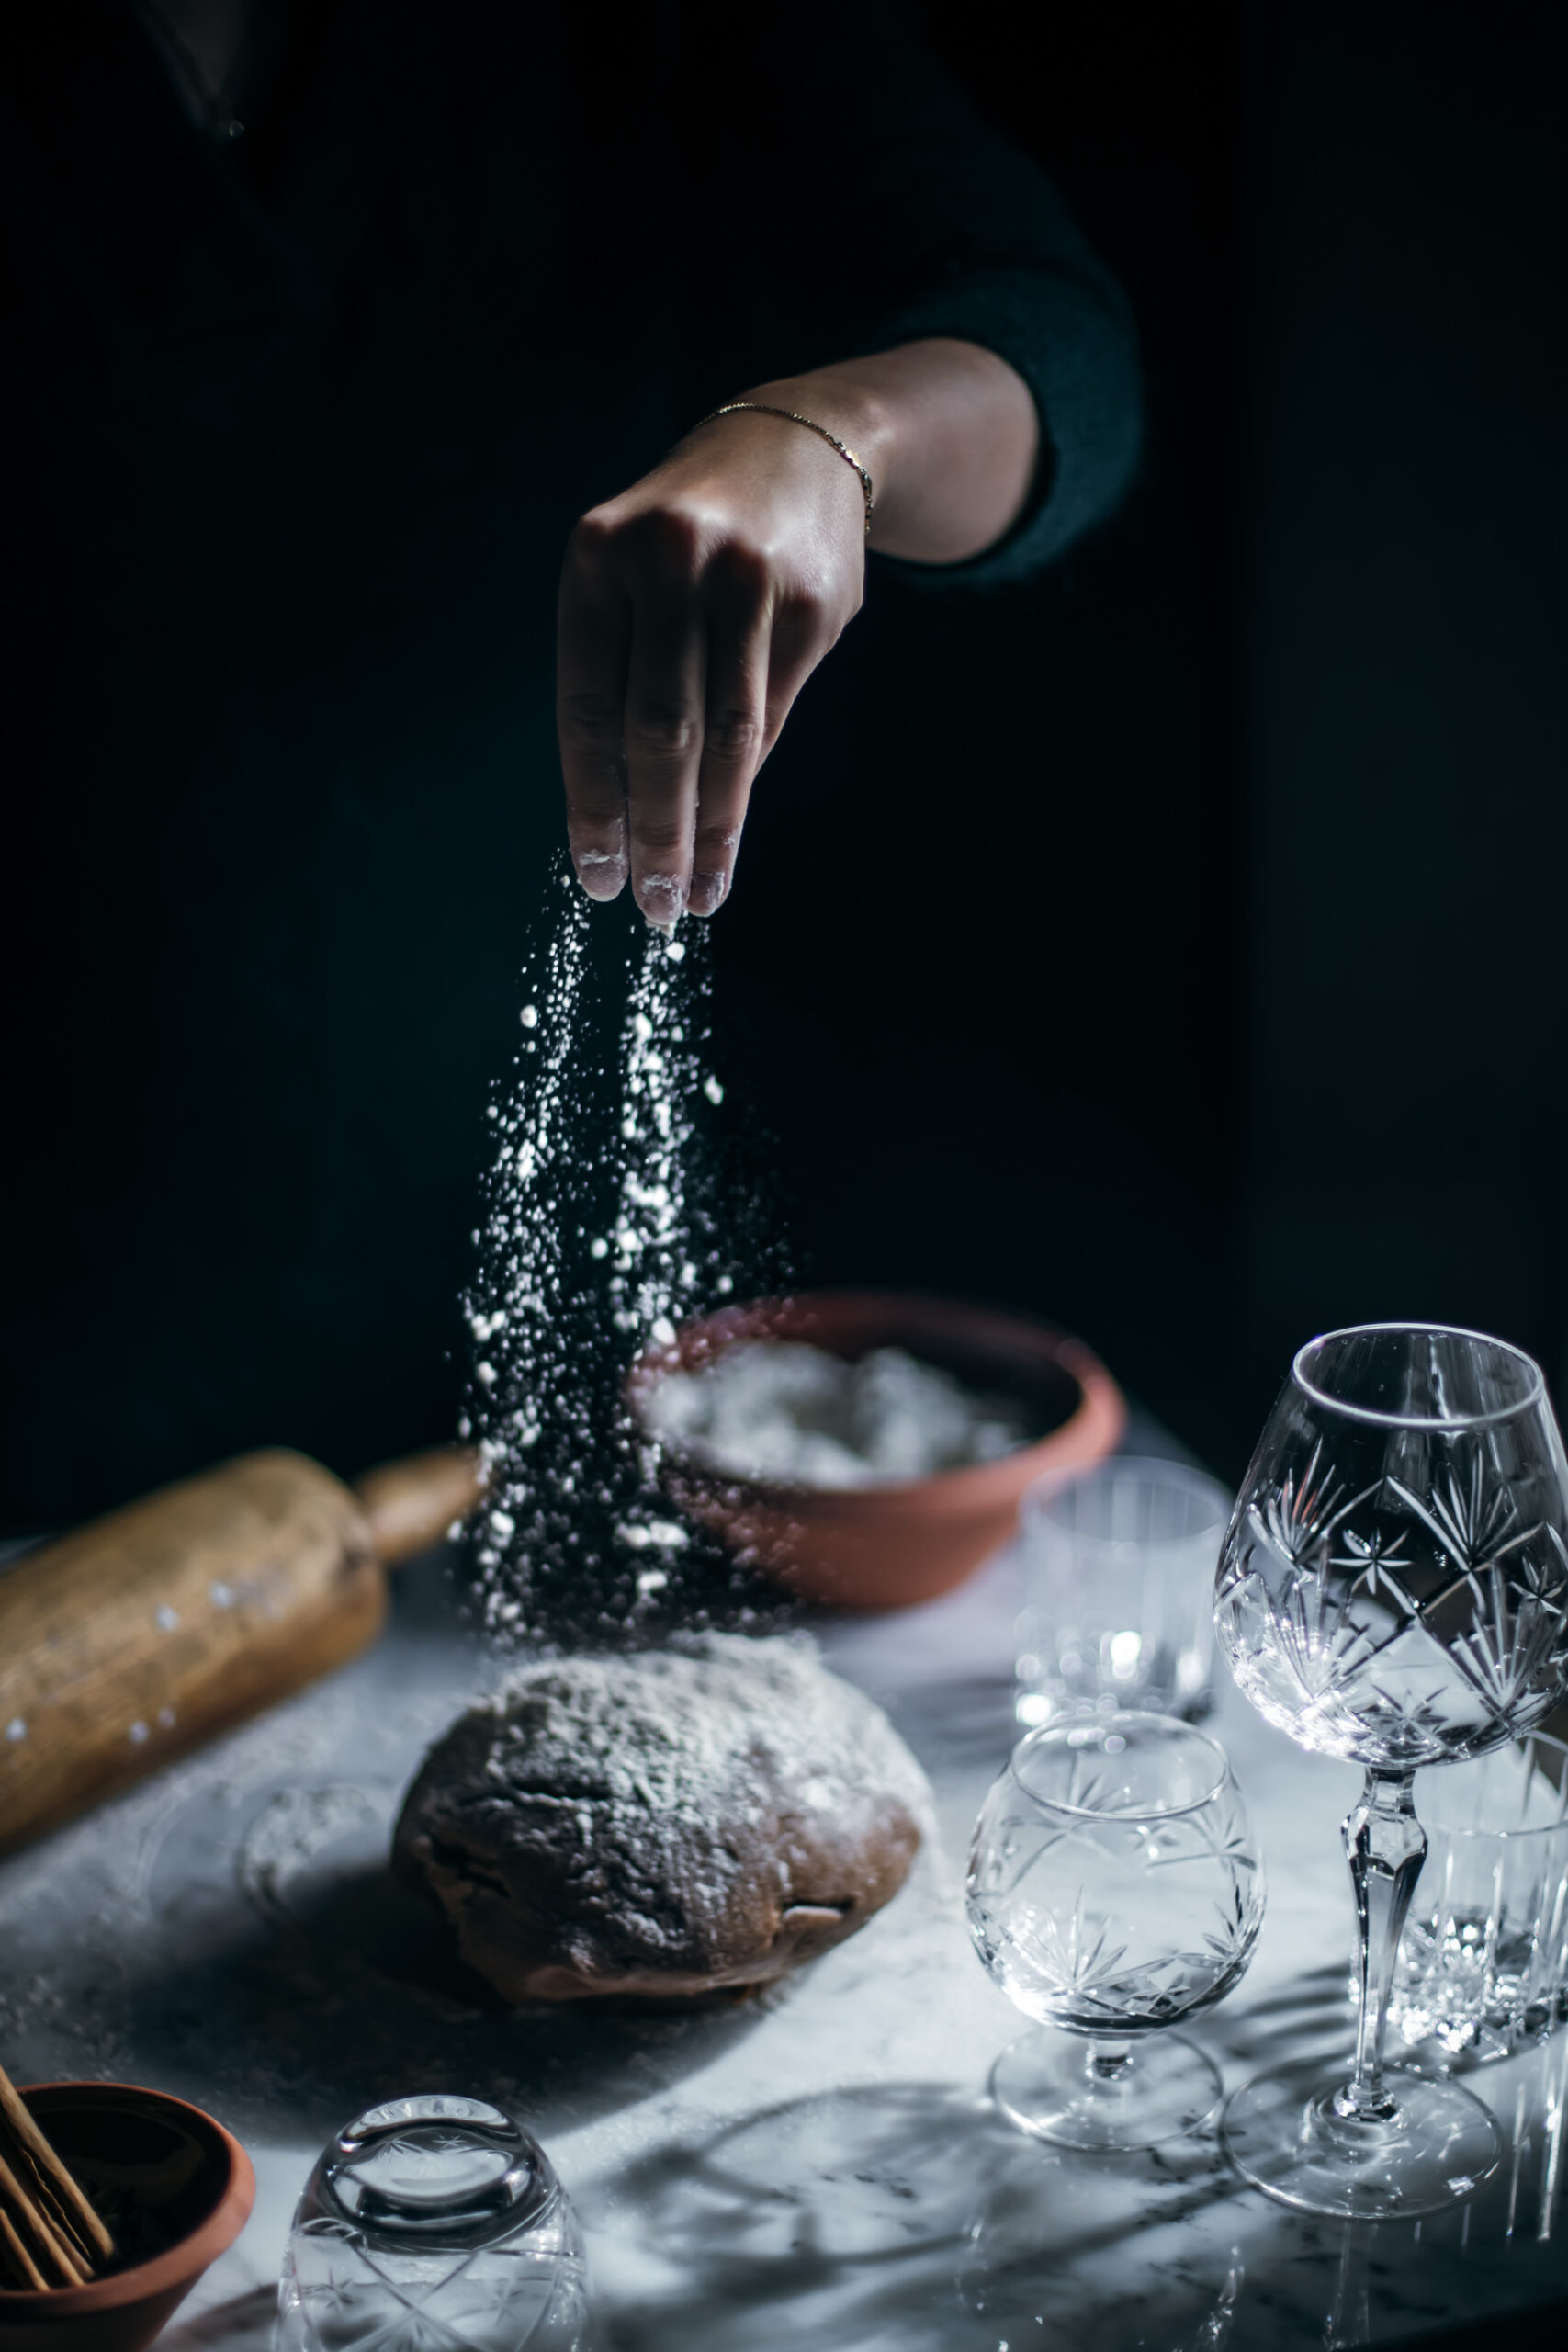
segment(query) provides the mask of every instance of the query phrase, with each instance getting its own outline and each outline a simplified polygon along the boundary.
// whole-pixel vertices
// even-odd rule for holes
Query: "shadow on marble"
[[[1014,1683],[1010,1671],[1006,1677],[976,1676],[900,1692],[877,1693],[895,1725],[932,1779],[940,1782],[950,1773],[983,1771],[988,1779],[999,1772],[1022,1733],[1014,1714]]]
[[[1089,2155],[1030,2143],[1001,2123],[986,2099],[942,2084],[907,2082],[830,2092],[775,2105],[698,2137],[683,2135],[634,2161],[616,2182],[616,2236],[636,2238],[640,2286],[606,2313],[606,2344],[617,2352],[764,2352],[795,2339],[840,2352],[994,2352],[998,2345],[1084,2344],[1102,2352],[1292,2352],[1396,2343],[1482,2314],[1538,2309],[1568,2288],[1563,2247],[1556,2236],[1567,2047],[1537,2055],[1497,2087],[1510,2150],[1503,2168],[1467,2206],[1421,2222],[1372,2225],[1320,2221],[1272,2206],[1235,2177],[1211,2131],[1130,2155]],[[1345,2011],[1339,1969],[1310,1970],[1233,2039],[1255,2064],[1293,2047],[1301,2018],[1327,2014],[1343,2044]]]
[[[301,2137],[324,2140],[348,2118],[388,2096],[418,2090],[461,2089],[523,2109],[543,2133],[558,2132],[651,2097],[737,2044],[789,1996],[783,1989],[730,2007],[663,2016],[609,2012],[594,2005],[513,2010],[458,1959],[452,1931],[439,1911],[396,1883],[386,1861],[401,1784],[323,1778],[204,1789],[167,1810],[146,1833],[127,1910],[84,1939],[66,1916],[31,1920],[51,1957],[51,2001],[74,2024],[91,2018],[100,2070],[155,2080],[214,2109],[231,2128],[273,2132],[282,2114]],[[23,2054],[42,2072],[83,2070],[17,2031]]]
[[[1204,2041],[1224,2061],[1227,2086],[1233,2088],[1252,2074],[1286,2057],[1328,2060],[1341,2052],[1348,2064],[1355,2040],[1355,2019],[1348,1991],[1348,1963],[1340,1959],[1299,1972],[1269,1996],[1225,2004],[1205,2021]]]
[[[1190,2240],[1184,2223],[1230,2196],[1235,2185],[1210,2140],[1129,2157],[1085,2158],[1028,2142],[999,2121],[988,2102],[939,2084],[903,2083],[833,2092],[774,2107],[694,2142],[668,2146],[637,2162],[622,2185],[649,2254],[676,2273],[669,2291],[615,2312],[606,2341],[621,2352],[760,2352],[788,2338],[838,2352],[898,2346],[902,2352],[994,2352],[998,2341],[1041,2342],[1037,2323],[1066,2341],[1091,2331],[1096,2352],[1219,2352],[1241,2285],[1240,2259],[1228,2245]],[[1146,2256],[1151,2226],[1161,2235],[1157,2258]]]
[[[995,2342],[1073,2341],[1114,2352],[1218,2352],[1228,2343],[1247,2277],[1242,2250],[1224,2231],[1202,2233],[1189,2226],[1201,2215],[1222,2220],[1236,2184],[1206,2134],[1133,2156],[1092,2156],[1017,2143],[999,2159],[973,2215],[956,2283],[965,2308],[986,2320]]]
[[[513,2010],[458,1963],[434,1920],[383,1871],[345,1880],[333,1890],[311,1932],[260,1920],[222,1958],[133,1977],[127,1985],[126,2038],[140,2049],[169,2052],[209,2099],[229,2098],[226,2114],[276,2115],[282,2102],[311,2136],[323,2139],[347,2118],[389,2095],[454,2088],[522,2109],[543,2133],[559,2132],[651,2097],[738,2044],[784,1996],[727,2008],[663,2017],[611,2012],[596,2005]]]
[[[160,2352],[271,2352],[277,2313],[277,2290],[268,2283],[208,2307],[188,2320],[177,2316],[158,2339]]]

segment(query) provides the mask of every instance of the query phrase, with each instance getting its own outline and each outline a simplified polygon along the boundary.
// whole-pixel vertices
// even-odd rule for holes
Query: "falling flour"
[[[852,1363],[805,1342],[750,1340],[729,1346],[697,1371],[668,1373],[651,1387],[643,1419],[667,1447],[734,1476],[829,1488],[847,1488],[921,1478],[947,1469],[994,1460],[1028,1442],[1032,1433],[1011,1401],[971,1393],[954,1376],[889,1346]]]
[[[546,947],[522,1009],[513,1080],[490,1106],[496,1149],[485,1190],[479,1272],[464,1304],[475,1353],[462,1433],[479,1439],[488,1476],[488,1500],[467,1535],[475,1602],[488,1632],[502,1637],[637,1635],[663,1612],[702,1617],[681,1589],[714,1573],[715,1557],[674,1519],[659,1488],[659,1441],[632,1419],[624,1396],[626,1370],[646,1349],[670,1345],[679,1323],[720,1305],[736,1288],[735,1238],[718,1242],[708,1136],[725,1091],[705,1062],[705,937],[695,924],[689,941],[636,924],[621,967],[603,977],[607,931],[564,874],[558,876]],[[613,1043],[605,1040],[605,1005],[616,1001]]]

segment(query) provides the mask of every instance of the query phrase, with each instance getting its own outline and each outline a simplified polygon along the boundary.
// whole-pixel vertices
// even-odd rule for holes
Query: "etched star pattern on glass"
[[[1391,1466],[1355,1489],[1325,1473],[1323,1440],[1315,1438],[1303,1462],[1280,1464],[1277,1490],[1247,1501],[1228,1542],[1216,1597],[1217,1621],[1239,1686],[1264,1715],[1306,1747],[1394,1770],[1470,1755],[1533,1728],[1553,1703],[1561,1682],[1568,1608],[1568,1544],[1549,1515],[1529,1515],[1495,1476],[1486,1431],[1454,1439],[1450,1458],[1419,1486],[1419,1448],[1405,1478]]]

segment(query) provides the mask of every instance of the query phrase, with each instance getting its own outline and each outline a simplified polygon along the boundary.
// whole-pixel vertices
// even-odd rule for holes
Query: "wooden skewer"
[[[32,2258],[6,2213],[0,2209],[0,2247],[25,2290],[46,2290],[50,2284]]]
[[[72,2236],[81,2242],[91,2271],[93,2256],[102,2262],[113,2258],[114,2242],[99,2215],[37,2123],[5,2071],[0,2066],[0,2117],[28,2160]]]
[[[0,2127],[0,2152],[26,2184],[44,2220],[71,2253],[77,2265],[90,2278],[99,2264],[96,2255],[85,2243],[85,2233],[77,2228],[34,2167],[20,2162],[4,2130]]]
[[[46,2219],[9,2165],[0,2156],[0,2197],[15,2226],[36,2258],[39,2255],[59,2273],[58,2278],[45,2284],[83,2284],[89,2274],[85,2265],[80,2264]]]

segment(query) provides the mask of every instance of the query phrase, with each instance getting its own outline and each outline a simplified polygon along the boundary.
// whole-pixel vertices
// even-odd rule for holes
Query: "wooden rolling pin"
[[[430,1547],[480,1494],[476,1455],[453,1447],[367,1472],[352,1489],[307,1456],[278,1449],[248,1454],[118,1510],[0,1570],[0,1851],[35,1837],[355,1657],[379,1634],[388,1606],[383,1567]]]

